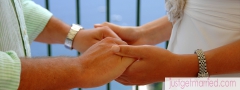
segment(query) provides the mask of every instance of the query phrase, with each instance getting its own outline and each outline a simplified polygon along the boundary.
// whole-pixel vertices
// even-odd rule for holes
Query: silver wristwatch
[[[204,54],[202,50],[201,49],[197,49],[195,52],[195,54],[197,54],[199,62],[199,70],[198,77],[209,77],[209,75],[207,71],[206,59]]]
[[[65,44],[64,42],[66,48],[67,48],[72,50],[73,48],[73,40],[76,35],[79,31],[83,29],[83,27],[77,24],[72,24],[71,28],[65,40]]]

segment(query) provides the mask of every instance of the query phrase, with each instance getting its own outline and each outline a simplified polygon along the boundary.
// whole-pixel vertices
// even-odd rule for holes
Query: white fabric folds
[[[170,22],[175,22],[177,20],[182,18],[184,8],[186,0],[165,0],[165,5],[167,12],[168,18]]]

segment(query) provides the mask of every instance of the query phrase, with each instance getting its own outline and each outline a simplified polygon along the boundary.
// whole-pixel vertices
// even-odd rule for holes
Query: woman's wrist
[[[142,27],[138,26],[136,27],[131,27],[135,30],[132,31],[135,31],[136,35],[140,38],[147,38],[145,37],[145,33],[146,29],[145,31]]]
[[[197,77],[197,76],[199,69],[198,59],[196,54],[175,54],[177,55],[175,61],[175,70],[177,77]]]

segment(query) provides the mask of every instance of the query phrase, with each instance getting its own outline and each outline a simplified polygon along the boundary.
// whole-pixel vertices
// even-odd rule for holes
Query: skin
[[[81,30],[76,34],[76,35],[73,41],[73,48],[77,50],[82,53],[88,49],[89,47],[107,37],[119,38],[117,34],[116,34],[109,28],[105,26],[106,27],[102,27],[90,29],[86,30],[87,29]],[[46,25],[44,29],[38,36],[35,40],[36,41],[51,44],[64,44],[65,40],[66,37],[71,27],[67,24],[64,23],[58,19],[54,17],[51,17],[49,21],[47,25]]]
[[[97,28],[90,30],[82,30],[78,32],[75,38],[73,43],[75,48],[81,52],[84,52],[81,56],[77,57],[59,57],[21,58],[21,74],[20,81],[19,90],[50,90],[69,89],[79,87],[84,88],[95,87],[103,85],[115,79],[121,75],[132,62],[134,62],[134,59],[120,56],[114,54],[111,50],[112,45],[126,45],[127,43],[122,41],[113,31],[105,27]],[[70,26],[66,24],[54,17],[51,18],[44,29],[36,39],[36,41],[47,43],[58,43],[63,44],[69,30]]]
[[[115,32],[124,40],[129,44],[135,45],[134,46],[126,45],[119,45],[113,46],[112,51],[114,51],[117,55],[130,57],[138,59],[138,61],[136,61],[130,66],[128,68],[116,81],[117,81],[125,85],[143,85],[152,83],[157,82],[163,82],[165,77],[196,77],[199,70],[197,55],[193,54],[175,54],[165,49],[153,46],[152,45],[165,41],[170,39],[172,26],[171,22],[169,22],[166,16],[151,22],[139,27],[128,27],[118,26],[110,23],[96,24],[95,27],[108,26]],[[239,62],[240,57],[239,52],[240,54],[240,40],[234,42],[221,47],[204,52],[206,57],[207,63],[207,69],[210,75],[228,74],[233,73],[240,73],[240,60]],[[124,35],[130,33],[132,35]],[[140,36],[134,36],[138,34]],[[139,43],[132,43],[137,42]]]
[[[100,27],[108,26],[110,28],[124,41],[131,45],[154,45],[160,43],[158,42],[163,42],[169,40],[169,39],[171,35],[172,23],[168,21],[167,15],[163,17],[158,19],[154,21],[148,23],[144,25],[138,27],[120,26],[106,22],[102,24],[95,24],[94,26],[95,28]]]

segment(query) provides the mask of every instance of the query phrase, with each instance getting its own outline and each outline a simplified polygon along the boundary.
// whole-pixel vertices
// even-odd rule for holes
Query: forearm
[[[68,33],[70,29],[70,26],[58,19],[54,17],[51,17],[49,21],[42,32],[41,32],[35,40],[36,41],[50,44],[57,43],[59,44],[63,44]]]
[[[157,44],[161,42],[169,40],[171,35],[172,27],[172,23],[168,21],[168,20],[167,16],[165,16],[163,17],[158,19],[154,21],[148,23],[144,25],[140,26],[140,28],[143,32],[143,36],[146,37],[149,42],[147,43],[150,44]]]
[[[240,40],[237,41],[232,43],[221,47],[204,52],[206,57],[207,69],[207,70],[209,73],[209,75],[229,74],[232,73],[239,73],[240,71],[240,46]],[[177,71],[180,69],[185,72],[178,72],[181,73],[181,76],[197,76],[197,72],[199,71],[198,60],[196,55],[194,54],[190,54],[188,55],[182,55],[181,58],[181,62],[178,64],[180,65]],[[187,68],[189,69],[186,69]]]
[[[77,86],[77,80],[80,78],[77,78],[76,72],[78,72],[81,70],[77,70],[82,66],[75,61],[78,61],[74,58],[66,57],[57,57],[53,58],[33,58],[35,59],[27,58],[20,58],[21,60],[21,68],[22,66],[21,73],[20,81],[19,90],[27,90],[25,89],[32,90],[48,90],[69,89]]]
[[[205,52],[207,63],[208,71],[210,75],[226,74],[233,73],[239,73],[240,71],[240,46],[240,40],[237,41],[232,43],[215,49]]]

